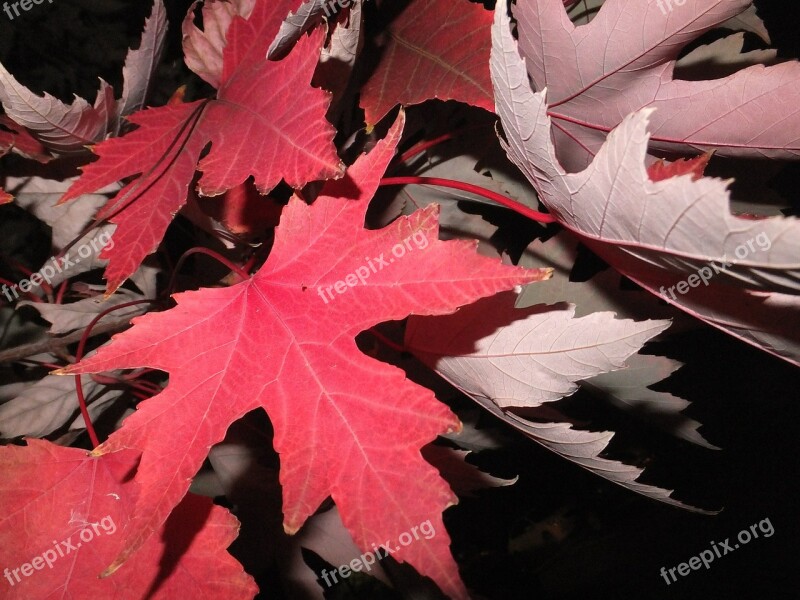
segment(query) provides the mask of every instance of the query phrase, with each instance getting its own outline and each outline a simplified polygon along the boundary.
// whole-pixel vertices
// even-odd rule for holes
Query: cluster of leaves
[[[391,548],[394,560],[408,563],[452,598],[467,598],[441,515],[461,491],[512,483],[483,475],[463,461],[478,431],[463,431],[457,414],[399,368],[379,360],[358,335],[411,353],[489,412],[545,447],[608,480],[655,499],[695,511],[665,490],[639,481],[643,469],[601,455],[614,433],[578,429],[552,405],[582,386],[622,408],[641,409],[657,425],[686,440],[713,449],[683,411],[687,400],[648,388],[680,367],[680,362],[640,351],[686,313],[793,364],[800,365],[800,224],[777,204],[754,202],[731,213],[729,181],[703,175],[711,160],[791,160],[800,157],[800,66],[767,50],[743,51],[744,32],[770,40],[750,0],[689,0],[667,13],[639,0],[498,2],[494,12],[468,0],[332,3],[321,0],[207,0],[193,4],[182,24],[185,65],[215,90],[213,97],[189,100],[181,87],[164,106],[144,109],[167,32],[163,0],[155,0],[138,48],[126,55],[121,98],[102,80],[93,105],[78,96],[71,104],[31,92],[0,64],[0,154],[14,153],[41,165],[38,174],[3,178],[0,201],[15,203],[52,227],[56,263],[80,249],[82,260],[31,288],[7,279],[5,289],[52,324],[48,338],[2,353],[26,369],[27,379],[2,388],[0,435],[27,442],[0,448],[2,514],[0,524],[4,565],[21,565],[104,518],[111,517],[121,533],[96,538],[34,575],[11,582],[3,597],[168,597],[189,593],[215,598],[253,598],[256,583],[226,551],[238,528],[230,512],[188,489],[238,501],[237,478],[254,457],[232,460],[224,448],[241,446],[254,455],[270,443],[279,458],[277,480],[264,473],[264,485],[280,491],[284,531],[295,534],[326,505],[355,543],[352,556],[395,541],[421,523],[430,523],[437,535]],[[164,240],[177,215],[200,243],[186,253],[216,255],[227,271],[192,280],[197,290],[173,294],[185,257],[171,265]],[[234,425],[259,407],[268,414],[274,436],[249,445]],[[614,268],[579,282],[570,277],[583,244]],[[723,265],[705,285],[677,295],[672,290],[712,264]],[[512,209],[511,228],[480,216],[488,203]],[[80,164],[81,175],[55,177],[49,169],[56,163]],[[75,279],[103,268],[104,287]],[[621,290],[619,273],[640,286],[636,293]],[[709,43],[694,42],[712,29],[728,32]],[[420,183],[461,190],[457,195],[418,187]],[[81,250],[99,245],[106,247],[89,261]],[[133,316],[132,326],[103,344],[102,335],[125,328]],[[105,419],[103,443],[92,424]],[[82,451],[84,429],[95,448]],[[166,263],[172,277],[156,278]],[[437,121],[450,128],[434,136]]]

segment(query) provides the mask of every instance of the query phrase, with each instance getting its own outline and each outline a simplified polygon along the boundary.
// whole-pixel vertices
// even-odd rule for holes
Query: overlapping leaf
[[[112,295],[106,298],[99,294],[98,286],[87,286],[88,290],[96,294],[73,302],[62,304],[43,302],[21,301],[17,306],[29,306],[38,311],[43,318],[52,324],[49,333],[54,334],[62,334],[87,327],[101,312],[118,305],[146,299],[143,295],[124,288],[118,290]],[[143,303],[138,305],[125,307],[103,316],[97,323],[103,323],[131,317],[144,313],[147,305]],[[151,277],[154,283],[155,269],[144,267],[140,270],[147,274],[147,278]]]
[[[548,114],[553,121],[556,155],[568,171],[583,169],[600,147],[608,133],[629,113],[643,108],[658,108],[651,118],[651,147],[673,152],[716,151],[719,155],[782,158],[800,158],[800,65],[794,60],[770,67],[753,66],[725,78],[702,81],[673,80],[673,67],[683,47],[706,32],[749,10],[752,0],[689,0],[660,11],[656,3],[633,0],[607,0],[589,24],[577,26],[571,22],[560,0],[520,0],[513,15],[519,20],[519,48],[537,92],[548,88]]]
[[[553,268],[553,277],[542,285],[525,287],[515,305],[522,308],[539,304],[554,304],[565,301],[576,306],[575,314],[579,317],[596,312],[612,311],[623,317],[638,320],[648,318],[671,319],[673,323],[669,331],[691,326],[692,320],[650,294],[640,290],[622,290],[620,284],[622,276],[612,269],[607,269],[584,281],[571,281],[570,277],[578,255],[576,239],[565,231],[544,242],[534,241],[522,256],[519,264],[528,268],[548,266]],[[699,434],[700,423],[682,413],[690,404],[687,400],[667,392],[651,390],[649,386],[663,380],[680,367],[681,363],[666,357],[638,353],[627,359],[625,369],[600,374],[582,382],[582,386],[595,395],[676,436],[708,448],[716,448]]]
[[[11,439],[20,436],[30,436],[43,437],[50,434],[76,417],[78,410],[77,398],[74,379],[48,375],[38,381],[8,384],[0,387],[0,437]],[[94,408],[112,401],[121,394],[121,390],[107,389],[91,380],[86,380],[84,384],[84,393],[90,408],[90,414],[94,417],[100,413]]]
[[[166,9],[163,4],[162,0],[155,0],[151,14],[146,21],[140,45],[136,50],[130,50],[127,54],[123,68],[123,92],[118,104],[118,116],[125,116],[143,108],[152,84],[152,78],[160,60],[164,45],[167,27]]]
[[[578,387],[575,382],[603,373],[623,368],[626,359],[637,352],[645,342],[667,328],[670,322],[660,321],[637,322],[627,319],[616,319],[614,313],[598,312],[579,318],[574,318],[574,306],[558,308],[544,305],[523,309],[514,309],[515,294],[499,294],[461,310],[457,314],[432,320],[419,318],[410,319],[406,337],[406,346],[450,381],[457,380],[459,385],[492,400],[501,407],[533,407],[571,395]]]
[[[645,469],[599,456],[607,447],[615,433],[608,431],[585,431],[576,429],[568,422],[543,422],[526,419],[509,411],[504,411],[494,403],[477,395],[475,400],[489,412],[543,446],[592,472],[628,489],[668,504],[699,513],[713,514],[713,512],[688,505],[672,497],[673,491],[642,483],[637,481]]]
[[[376,232],[362,229],[367,205],[401,135],[399,122],[382,143],[349,170],[347,179],[329,183],[311,208],[295,197],[285,209],[268,262],[252,279],[225,289],[209,289],[177,295],[177,308],[137,319],[132,329],[115,338],[112,345],[66,371],[85,372],[147,365],[171,373],[167,390],[147,402],[99,449],[103,454],[119,448],[136,448],[144,453],[137,477],[144,491],[126,535],[125,548],[111,569],[118,567],[152,535],[183,495],[211,445],[221,440],[229,423],[256,407],[265,407],[276,429],[274,444],[281,457],[285,530],[296,532],[327,496],[332,496],[356,542],[364,551],[393,538],[416,524],[430,519],[439,535],[400,549],[395,555],[429,576],[453,597],[465,597],[441,519],[441,511],[457,499],[418,450],[438,434],[459,428],[457,418],[429,392],[406,380],[402,372],[362,355],[354,343],[355,335],[378,322],[403,318],[409,314],[440,314],[521,283],[542,279],[546,272],[504,266],[474,253],[474,242],[439,242],[435,206],[418,212]]]
[[[47,153],[44,147],[21,126],[5,115],[0,115],[0,157],[12,151],[28,158],[31,158],[43,163],[48,162],[51,158]]]
[[[306,0],[299,7],[296,12],[289,14],[282,23],[278,33],[268,49],[267,58],[271,60],[279,60],[285,57],[300,37],[321,22],[324,16],[331,16],[337,5],[327,0]]]
[[[660,382],[682,366],[680,362],[660,356],[637,354],[628,359],[624,370],[600,374],[583,383],[587,390],[607,399],[615,405],[672,434],[709,449],[720,449],[709,442],[697,431],[702,424],[682,413],[691,404],[686,400],[670,393],[652,390],[649,386]]]
[[[28,128],[45,147],[59,154],[84,152],[86,146],[101,140],[112,127],[116,119],[116,104],[113,89],[102,79],[94,104],[89,104],[84,98],[76,97],[72,104],[67,105],[46,92],[41,98],[21,84],[0,64],[0,100],[7,115],[20,125]]]
[[[361,103],[368,126],[375,124],[398,103],[405,105],[417,104],[429,99],[456,100],[489,110],[493,108],[491,86],[487,65],[489,56],[491,16],[481,5],[460,0],[416,0],[409,3],[389,26],[387,43],[383,48],[379,66],[361,90]]]
[[[94,214],[108,199],[106,195],[115,192],[120,188],[116,183],[106,187],[93,194],[85,194],[76,202],[65,205],[56,204],[76,178],[69,178],[62,181],[35,177],[20,178],[8,177],[7,181],[10,189],[14,192],[16,203],[48,225],[52,231],[52,244],[54,252],[59,252],[74,241],[73,249],[61,258],[51,257],[45,266],[55,271],[49,279],[49,283],[54,286],[72,277],[106,265],[107,261],[100,259],[100,252],[105,246],[113,244],[111,236],[115,226],[108,224],[84,231],[91,222]]]
[[[185,204],[188,188],[197,167],[203,174],[197,186],[201,194],[216,196],[254,176],[256,186],[263,194],[283,180],[297,188],[309,181],[341,176],[341,165],[332,142],[334,130],[324,117],[329,101],[327,93],[309,86],[319,54],[324,32],[318,30],[285,60],[278,63],[265,61],[266,44],[279,26],[288,2],[260,2],[255,3],[247,21],[220,8],[206,11],[216,16],[224,14],[231,18],[229,29],[221,34],[224,21],[209,19],[206,26],[216,31],[215,41],[223,46],[224,65],[218,81],[217,99],[172,105],[138,112],[128,119],[140,127],[122,138],[109,140],[95,147],[100,160],[86,167],[81,178],[66,193],[63,202],[123,178],[141,173],[98,213],[97,218],[107,218],[117,225],[114,248],[100,256],[110,260],[106,275],[110,292],[117,288],[157,246],[175,213]],[[210,142],[210,149],[198,164],[201,153]],[[212,9],[221,3],[213,1]]]
[[[236,15],[248,20],[257,0],[234,0],[230,1],[214,0],[196,0],[189,9],[182,25],[184,55],[187,66],[199,76],[215,88],[219,88],[221,84],[224,58],[224,49],[227,43],[227,32]],[[203,31],[194,25],[194,13],[198,5],[202,5]]]
[[[644,110],[627,117],[584,171],[568,174],[556,158],[556,150],[550,138],[551,124],[544,93],[533,93],[528,82],[528,74],[509,30],[508,18],[500,9],[496,14],[492,67],[498,113],[508,138],[508,155],[527,175],[543,201],[560,222],[573,231],[609,263],[635,281],[684,310],[747,341],[794,362],[800,359],[799,327],[787,325],[800,323],[800,261],[800,220],[781,217],[755,220],[731,216],[726,182],[710,178],[676,177],[657,182],[650,181],[644,164],[649,138],[647,127],[653,109]],[[725,296],[707,286],[713,278],[713,285],[729,289]],[[753,304],[763,304],[760,311],[749,310]]]
[[[135,504],[139,487],[129,478],[138,461],[138,454],[128,449],[94,458],[82,450],[61,447],[31,438],[27,447],[11,446],[0,448],[0,465],[4,474],[0,486],[0,505],[16,509],[0,516],[0,556],[6,575],[0,583],[3,599],[36,600],[48,598],[113,598],[135,600],[143,597],[169,599],[186,595],[223,600],[250,600],[257,591],[254,582],[224,550],[236,536],[238,523],[225,509],[213,505],[210,499],[189,495],[175,510],[159,535],[154,535],[128,567],[108,578],[97,577],[123,542],[122,531]]]
[[[349,107],[344,99],[349,98],[348,91],[351,77],[355,68],[363,46],[363,19],[362,0],[353,0],[346,13],[337,16],[337,20],[332,24],[333,30],[321,54],[320,61],[315,76],[314,83],[332,93],[333,98],[329,118],[335,122],[339,114]]]
[[[68,105],[49,94],[38,96],[21,84],[0,64],[0,100],[7,115],[19,125],[28,128],[44,146],[58,154],[68,154],[84,152],[86,147],[103,139],[110,133],[118,133],[121,117],[142,107],[163,47],[166,30],[166,12],[161,0],[155,0],[151,14],[146,21],[140,47],[128,52],[123,70],[124,87],[120,102],[115,101],[113,90],[102,78],[95,102],[92,106],[84,98],[76,97],[73,103]]]
[[[406,347],[450,382],[491,412],[535,441],[598,475],[643,495],[684,508],[692,508],[670,497],[671,491],[636,482],[643,469],[599,456],[613,436],[613,432],[592,432],[576,430],[568,423],[542,423],[523,418],[506,409],[517,407],[530,408],[559,399],[574,392],[578,387],[572,382],[624,368],[624,361],[636,353],[643,343],[666,328],[669,322],[657,321],[638,322],[614,318],[613,313],[596,313],[578,319],[574,318],[574,307],[550,307],[542,305],[521,310],[514,308],[514,295],[499,294],[469,306],[454,314],[432,320],[424,317],[414,317],[409,320],[406,337]]]

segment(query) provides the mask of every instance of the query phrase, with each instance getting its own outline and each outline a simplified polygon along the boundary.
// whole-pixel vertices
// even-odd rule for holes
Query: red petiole
[[[435,177],[402,176],[404,177],[388,177],[381,179],[380,185],[402,185],[411,184],[440,186],[469,192],[486,198],[513,210],[519,214],[537,222],[544,224],[553,223],[557,221],[552,215],[534,210],[505,196],[478,186],[468,183]]]

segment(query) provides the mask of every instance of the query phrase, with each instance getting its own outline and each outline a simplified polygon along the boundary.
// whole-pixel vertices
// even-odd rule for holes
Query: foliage
[[[10,570],[2,597],[162,597],[253,598],[258,589],[252,576],[226,550],[239,528],[230,511],[202,496],[220,497],[243,520],[256,505],[300,541],[291,545],[272,522],[266,537],[271,552],[299,556],[300,544],[326,555],[328,570],[301,568],[306,593],[322,594],[339,563],[398,582],[391,565],[405,562],[451,598],[469,597],[446,528],[446,509],[476,489],[514,484],[476,469],[465,457],[493,447],[485,427],[461,423],[468,412],[417,381],[425,365],[485,411],[560,456],[633,492],[691,511],[714,514],[641,479],[643,465],[608,455],[613,434],[572,418],[559,402],[580,390],[697,446],[716,450],[684,411],[690,402],[660,386],[682,363],[646,344],[708,324],[795,367],[800,363],[800,225],[783,199],[765,193],[745,203],[731,194],[731,180],[713,176],[746,159],[775,166],[800,157],[800,66],[766,49],[744,51],[744,35],[770,39],[750,0],[689,0],[666,11],[636,0],[498,2],[494,11],[470,0],[398,1],[206,0],[192,4],[182,22],[182,55],[189,70],[161,106],[144,108],[153,90],[174,85],[158,71],[167,40],[167,9],[155,0],[138,44],[123,61],[120,98],[102,78],[95,101],[34,93],[0,63],[0,154],[4,164],[0,203],[50,227],[53,257],[43,263],[9,252],[2,275],[4,297],[24,314],[20,342],[0,354],[17,372],[0,389],[0,463],[2,467],[0,538]],[[327,536],[353,546],[345,556],[319,546]],[[578,277],[590,254],[612,266]]]

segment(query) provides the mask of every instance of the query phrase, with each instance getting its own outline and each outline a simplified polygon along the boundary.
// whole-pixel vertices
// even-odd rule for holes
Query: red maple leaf
[[[127,449],[93,458],[86,451],[58,446],[46,441],[28,439],[28,447],[10,446],[0,448],[0,466],[4,475],[0,486],[0,504],[8,510],[0,520],[0,552],[4,571],[0,584],[0,596],[7,600],[35,600],[47,598],[114,598],[120,600],[136,600],[144,597],[168,599],[182,596],[212,598],[222,600],[252,598],[257,590],[253,581],[225,550],[237,535],[238,523],[225,509],[213,505],[210,499],[189,494],[172,513],[160,534],[150,537],[143,548],[124,569],[107,578],[97,577],[118,552],[123,541],[121,532],[135,504],[138,486],[128,477],[138,464],[138,453]]]
[[[330,94],[310,86],[324,35],[321,29],[301,41],[293,54],[282,62],[265,61],[266,51],[292,1],[275,2],[257,1],[249,18],[234,17],[227,32],[222,75],[215,100],[176,103],[135,113],[128,119],[140,127],[129,135],[99,143],[94,149],[101,159],[83,169],[83,173],[59,202],[64,202],[132,175],[140,174],[96,215],[117,224],[113,247],[104,250],[100,257],[110,261],[105,273],[109,293],[116,289],[158,245],[174,215],[186,202],[188,187],[197,167],[203,173],[197,186],[201,195],[216,196],[254,176],[256,187],[264,194],[284,179],[291,187],[300,187],[309,181],[341,176],[342,168],[332,142],[335,131],[325,119]],[[197,164],[201,153],[210,142],[210,150]]]
[[[410,314],[447,314],[468,303],[516,285],[546,278],[548,272],[501,265],[475,253],[477,241],[438,241],[438,206],[432,205],[377,231],[363,229],[366,208],[401,136],[402,118],[370,154],[360,158],[340,181],[329,182],[311,207],[295,196],[285,208],[268,262],[248,281],[226,288],[176,294],[177,306],[166,312],[146,315],[96,354],[64,372],[78,373],[147,366],[170,372],[170,383],[164,392],[146,402],[96,451],[102,454],[129,447],[143,452],[136,478],[143,490],[126,533],[126,546],[111,568],[119,566],[158,529],[184,494],[212,444],[222,441],[229,424],[254,408],[264,407],[275,425],[274,446],[280,456],[285,530],[295,533],[329,495],[333,498],[354,540],[366,552],[388,543],[396,559],[409,562],[453,597],[465,597],[442,521],[441,511],[458,501],[436,469],[424,461],[419,450],[439,434],[460,429],[459,419],[428,390],[407,380],[403,372],[360,353],[354,336],[382,321],[402,319]],[[429,520],[436,536],[398,547],[399,536]]]
[[[493,111],[494,107],[491,81],[488,67],[491,43],[492,14],[480,5],[460,0],[416,0],[404,7],[401,13],[388,27],[388,40],[383,48],[380,63],[361,91],[360,104],[365,111],[365,119],[368,125],[374,125],[398,103],[405,105],[417,104],[429,99],[456,100]]]

